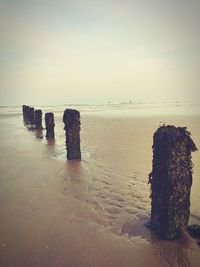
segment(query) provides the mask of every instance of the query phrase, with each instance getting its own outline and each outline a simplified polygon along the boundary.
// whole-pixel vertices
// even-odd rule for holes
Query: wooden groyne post
[[[49,139],[54,139],[55,137],[54,129],[55,125],[54,120],[54,114],[51,112],[47,113],[45,115],[46,134],[46,138]]]
[[[80,140],[80,112],[76,110],[71,109],[67,109],[64,111],[63,120],[63,121],[65,125],[64,129],[66,133],[66,143],[67,155],[67,159],[71,160],[74,159],[81,159]]]
[[[35,108],[31,107],[29,109],[29,117],[30,123],[31,125],[35,124],[35,114],[34,109]]]
[[[162,239],[171,240],[179,238],[181,232],[186,230],[190,214],[190,194],[192,182],[192,167],[191,152],[196,151],[197,149],[189,133],[185,127],[166,126],[164,125],[159,128],[155,133],[153,139],[153,164],[152,173],[149,174],[149,182],[151,185],[151,227]]]
[[[35,111],[35,123],[36,129],[42,129],[42,110],[40,109],[36,110]]]
[[[30,107],[25,105],[22,106],[23,117],[25,124],[28,124],[30,121]]]
[[[22,110],[23,116],[25,119],[26,109],[26,105],[22,105]]]

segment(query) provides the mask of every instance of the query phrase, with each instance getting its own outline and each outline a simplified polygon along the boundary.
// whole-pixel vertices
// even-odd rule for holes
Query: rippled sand
[[[174,266],[195,267],[199,266],[200,258],[200,249],[192,239],[185,234],[179,241],[172,242],[159,240],[146,226],[150,218],[150,202],[149,195],[148,174],[151,170],[152,152],[152,135],[161,123],[168,123],[188,127],[197,146],[200,147],[200,116],[186,117],[182,116],[174,117],[144,117],[122,116],[118,117],[82,115],[81,141],[83,161],[65,161],[65,141],[61,113],[56,116],[56,143],[47,143],[44,137],[45,133],[28,131],[23,125],[22,116],[0,116],[0,267],[30,267],[34,266],[63,267],[109,267]],[[191,223],[200,223],[200,199],[199,195],[200,181],[200,152],[193,153],[194,170],[191,203]]]

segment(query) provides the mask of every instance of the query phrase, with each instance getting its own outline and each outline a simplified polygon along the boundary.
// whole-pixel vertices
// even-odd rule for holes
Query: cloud
[[[15,94],[19,102],[22,95],[31,96],[36,102],[40,98],[45,96],[50,89],[53,95],[59,94],[61,100],[68,90],[68,96],[73,98],[78,94],[80,98],[89,99],[92,95],[98,97],[129,97],[133,95],[141,99],[158,98],[179,99],[195,98],[200,82],[198,73],[200,62],[199,52],[200,40],[198,26],[200,21],[199,16],[200,6],[198,1],[145,1],[119,1],[115,0],[105,1],[80,1],[22,1],[0,0],[0,71],[1,75],[0,84],[0,91],[3,101],[9,101],[9,93]],[[192,91],[189,97],[188,92],[188,87]],[[5,90],[9,92],[5,99]]]

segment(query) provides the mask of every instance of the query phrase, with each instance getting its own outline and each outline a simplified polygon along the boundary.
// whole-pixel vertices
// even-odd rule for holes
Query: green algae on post
[[[192,183],[192,168],[193,166],[190,154],[198,149],[191,138],[191,134],[186,129],[186,127],[167,126],[163,125],[155,133],[153,139],[153,164],[152,171],[149,175],[149,182],[151,185],[151,227],[162,239],[171,240],[179,238],[182,231],[185,231],[187,227],[190,214],[190,194]]]
[[[67,159],[71,160],[74,159],[81,159],[80,142],[80,112],[76,110],[71,109],[67,109],[64,111],[63,120],[63,121],[65,125],[64,129],[66,132],[66,141],[67,155]]]

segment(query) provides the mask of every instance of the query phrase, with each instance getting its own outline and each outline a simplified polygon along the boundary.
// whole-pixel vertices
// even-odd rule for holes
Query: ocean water
[[[199,263],[199,248],[194,241],[187,238],[173,243],[162,241],[153,235],[145,225],[150,219],[151,201],[149,197],[150,193],[150,188],[148,184],[148,175],[151,171],[152,165],[152,140],[154,132],[162,124],[173,124],[177,126],[187,126],[197,147],[200,147],[200,105],[193,103],[129,103],[113,104],[109,103],[104,105],[76,105],[46,106],[34,107],[43,109],[43,120],[45,112],[55,112],[55,142],[48,142],[45,137],[45,128],[41,131],[33,131],[24,125],[21,106],[11,107],[0,107],[0,214],[1,218],[0,239],[0,266],[35,266],[36,261],[38,266],[86,267],[114,266],[123,267],[135,266],[163,266],[197,267]],[[74,108],[79,110],[81,114],[81,146],[82,162],[66,161],[65,133],[62,119],[63,111],[67,108]],[[193,155],[193,183],[191,195],[191,216],[190,223],[200,223],[199,189],[200,185],[200,154],[198,150]]]
[[[62,114],[65,109],[68,108],[78,109],[82,114],[92,115],[107,116],[118,116],[122,115],[122,116],[126,115],[135,116],[145,116],[168,115],[200,115],[200,103],[196,102],[183,102],[185,103],[177,102],[172,102],[150,103],[135,103],[129,102],[131,103],[109,103],[100,105],[76,104],[52,105],[48,105],[34,106],[36,110],[36,108],[41,108],[45,112],[54,112],[55,116]],[[0,106],[0,116],[5,115],[21,115],[21,106]]]

